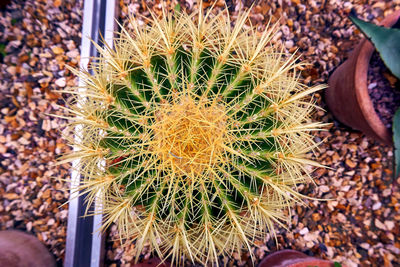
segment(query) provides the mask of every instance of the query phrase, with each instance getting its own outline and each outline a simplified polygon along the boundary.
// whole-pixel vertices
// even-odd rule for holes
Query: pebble
[[[340,191],[341,190],[343,192],[348,192],[350,190],[351,186],[349,185],[348,185],[341,187]]]
[[[306,235],[305,234],[309,233],[309,229],[306,227],[302,229],[298,232],[302,235]]]
[[[377,202],[373,204],[372,208],[373,210],[377,210],[381,208],[382,204],[381,202]]]
[[[385,224],[382,223],[379,219],[375,219],[374,222],[375,226],[380,229],[382,230],[386,230],[386,228]]]
[[[368,89],[374,89],[377,85],[378,84],[373,82],[368,85]]]
[[[328,186],[322,185],[323,186],[319,186],[319,190],[323,193],[325,193],[330,191],[330,188]]]
[[[16,67],[14,66],[11,66],[7,67],[6,71],[11,75],[13,76],[16,75]]]
[[[59,87],[65,87],[66,85],[66,79],[67,78],[63,77],[58,79],[55,81],[55,84]]]
[[[319,235],[319,232],[311,232],[313,233],[308,233],[304,235],[304,239],[306,242],[315,241],[316,241]],[[315,245],[313,244],[311,247],[312,247]]]
[[[287,49],[291,49],[294,45],[294,44],[293,40],[289,40],[285,42],[285,46]]]
[[[53,47],[52,50],[54,54],[58,55],[64,53],[64,49],[61,49],[63,48],[56,46],[58,47]]]
[[[344,223],[348,220],[347,219],[345,215],[341,213],[338,213],[336,217],[339,222]]]
[[[349,159],[345,159],[347,160],[345,162],[347,166],[351,168],[355,168],[357,165],[357,163],[356,162]]]
[[[321,215],[318,213],[313,213],[312,216],[313,221],[317,222],[321,219]]]
[[[79,51],[78,49],[74,49],[74,50],[67,52],[66,54],[69,58],[74,59],[79,59],[80,55]]]
[[[370,248],[370,244],[366,243],[361,243],[360,246],[361,247],[366,250],[368,250]]]
[[[387,229],[387,230],[391,231],[395,226],[395,223],[392,221],[385,221],[384,223]]]

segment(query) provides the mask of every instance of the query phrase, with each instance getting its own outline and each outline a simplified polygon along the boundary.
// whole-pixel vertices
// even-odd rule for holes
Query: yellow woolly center
[[[156,112],[156,122],[154,126],[154,143],[152,150],[162,162],[161,167],[166,170],[169,169],[176,175],[197,176],[201,175],[209,168],[221,160],[221,154],[223,151],[227,130],[227,118],[224,106],[216,102],[200,101],[196,101],[190,97],[185,95],[180,97],[175,103],[162,104]]]

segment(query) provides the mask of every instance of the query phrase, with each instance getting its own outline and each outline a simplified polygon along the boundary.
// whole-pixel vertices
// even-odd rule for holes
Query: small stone
[[[355,168],[357,165],[357,163],[349,159],[346,159],[345,162],[347,166],[351,168]]]
[[[66,54],[69,58],[74,59],[74,58],[78,59],[80,55],[79,51],[77,50],[79,49],[75,49],[73,50],[66,53],[68,54]]]
[[[56,193],[55,194],[54,199],[56,199],[58,201],[62,200],[64,197],[64,195],[62,193],[58,192]]]
[[[12,200],[18,199],[20,197],[15,193],[6,193],[8,194],[4,194],[3,196],[5,199]]]
[[[318,232],[310,232],[312,233],[308,233],[304,235],[304,240],[307,241],[307,242],[316,240],[318,237]]]
[[[64,53],[64,49],[63,49],[60,47],[56,47],[58,46],[52,48],[53,53],[57,55],[62,54]]]
[[[377,83],[371,83],[368,85],[368,89],[372,89],[376,87],[377,85]]]
[[[290,34],[290,30],[288,26],[284,25],[283,25],[281,29],[282,29],[282,32],[284,36],[289,36]]]
[[[32,222],[30,221],[26,224],[26,228],[28,232],[30,232],[32,228]]]
[[[347,185],[343,187],[342,186],[341,191],[346,192],[348,192],[351,187],[350,185]]]
[[[294,45],[294,44],[293,40],[289,40],[285,42],[285,47],[288,49],[292,48]]]
[[[391,195],[391,190],[392,189],[388,188],[384,190],[383,189],[382,195],[385,197],[387,197]]]
[[[61,210],[63,211],[59,212],[60,219],[62,220],[66,219],[68,215],[68,211],[66,210]]]
[[[49,198],[51,194],[51,190],[49,189],[48,189],[44,191],[42,197],[44,199],[45,199]]]
[[[334,252],[332,247],[330,246],[325,247],[327,248],[326,255],[327,253],[328,258],[333,258]]]
[[[381,208],[382,205],[381,202],[376,202],[372,207],[373,210],[377,210]]]
[[[313,213],[312,216],[313,221],[317,222],[318,221],[321,219],[321,215],[318,213]]]
[[[6,70],[9,74],[14,75],[16,74],[16,67],[14,66],[8,66]]]
[[[309,229],[306,227],[302,229],[298,232],[302,235],[306,235],[305,234],[309,233]]]
[[[338,201],[328,201],[328,204],[327,202],[328,207],[330,210],[334,210],[337,205],[338,205]]]
[[[389,230],[390,231],[394,228],[395,224],[393,221],[385,221],[384,223],[388,231]]]
[[[313,247],[314,247],[314,242],[309,241],[307,242],[306,243],[306,247],[310,249]],[[305,238],[304,238],[305,240],[307,239]]]
[[[7,152],[7,147],[5,145],[1,144],[0,145],[0,154],[3,154]]]
[[[396,254],[400,254],[400,249],[398,247],[398,242],[395,246],[391,245],[387,246],[387,248],[391,251]]]
[[[47,53],[43,53],[39,54],[39,57],[42,58],[52,58],[53,57],[51,53],[45,52]]]
[[[386,230],[386,228],[385,224],[384,224],[380,221],[377,219],[376,218],[374,222],[376,227],[382,230]]]
[[[63,77],[58,79],[55,81],[55,84],[59,87],[65,87],[66,85],[66,79],[67,78]]]
[[[362,243],[361,242],[360,247],[366,250],[368,250],[370,248],[370,244],[366,243]]]
[[[24,54],[20,56],[19,61],[20,63],[25,62],[27,62],[29,59],[29,55],[25,54]]]
[[[53,4],[55,7],[59,7],[62,3],[62,0],[55,0]]]
[[[300,4],[300,0],[292,0],[291,2],[296,5]]]
[[[325,185],[323,185],[319,186],[319,188],[320,192],[325,193],[330,191],[330,188],[329,187]]]
[[[42,126],[42,130],[47,131],[51,130],[51,124],[50,120],[46,119],[48,120],[43,120]]]
[[[338,213],[337,216],[338,221],[342,223],[346,222],[347,220],[345,216],[346,215],[341,214],[343,213]]]

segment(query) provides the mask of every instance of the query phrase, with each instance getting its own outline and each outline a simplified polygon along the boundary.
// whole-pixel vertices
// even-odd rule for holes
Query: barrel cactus
[[[165,9],[162,16],[153,15],[144,26],[133,17],[118,33],[113,47],[98,48],[101,56],[93,61],[88,70],[73,70],[85,83],[85,87],[72,92],[75,96],[67,109],[71,112],[69,128],[76,133],[72,142],[76,150],[64,157],[64,161],[79,160],[78,168],[84,178],[78,190],[88,194],[88,203],[98,198],[102,204],[100,210],[104,216],[103,228],[107,228],[113,221],[117,224],[121,238],[129,242],[136,242],[136,260],[145,246],[164,259],[168,258],[179,266],[184,259],[205,264],[217,264],[219,256],[250,249],[255,240],[274,234],[274,225],[286,226],[290,218],[290,207],[295,203],[302,202],[303,196],[297,190],[298,185],[310,179],[308,165],[320,165],[306,158],[306,153],[317,147],[310,132],[321,129],[323,123],[311,122],[310,115],[314,108],[314,100],[310,95],[324,86],[308,87],[299,81],[299,70],[302,65],[295,56],[287,56],[280,47],[271,44],[277,27],[269,25],[261,34],[248,20],[249,11],[239,14],[234,24],[227,11],[216,14],[200,10],[197,14],[188,15],[178,11],[168,13]]]

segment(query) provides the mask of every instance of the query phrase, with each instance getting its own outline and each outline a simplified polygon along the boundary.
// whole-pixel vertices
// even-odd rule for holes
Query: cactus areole
[[[136,259],[145,247],[179,266],[184,259],[205,264],[217,265],[219,256],[244,251],[251,252],[251,247],[257,239],[264,239],[267,234],[274,235],[274,224],[285,226],[290,219],[290,206],[302,201],[302,195],[296,191],[297,185],[310,179],[308,165],[321,166],[306,158],[306,153],[316,147],[311,132],[321,129],[323,124],[309,120],[315,106],[311,94],[324,86],[308,87],[300,83],[298,71],[302,64],[293,56],[286,55],[281,48],[271,44],[278,27],[267,25],[265,32],[258,32],[248,20],[248,12],[240,13],[233,24],[227,11],[215,15],[211,10],[190,15],[178,12],[168,12],[164,9],[163,16],[154,16],[144,25],[140,25],[135,17],[131,17],[115,38],[114,49],[97,47],[102,55],[90,65],[91,72],[73,70],[86,84],[85,88],[76,88],[70,107],[70,129],[76,135],[72,143],[76,149],[61,162],[79,160],[78,167],[83,176],[80,191],[88,194],[88,203],[99,197],[102,205],[100,210],[104,215],[103,228],[116,222],[121,237],[129,244],[135,241]]]

